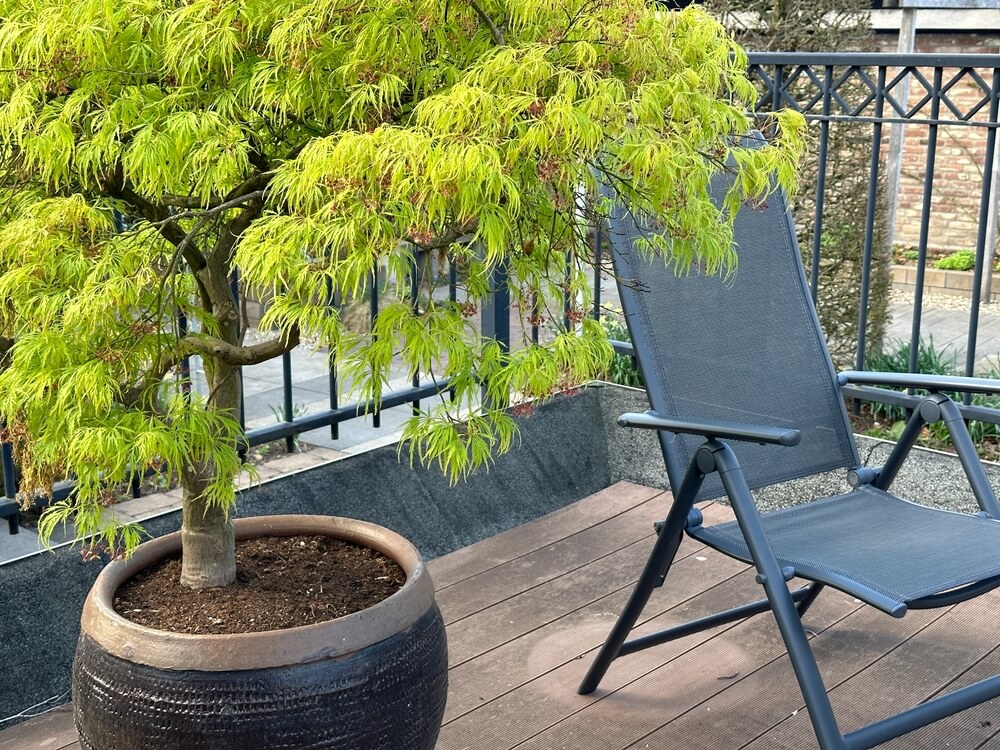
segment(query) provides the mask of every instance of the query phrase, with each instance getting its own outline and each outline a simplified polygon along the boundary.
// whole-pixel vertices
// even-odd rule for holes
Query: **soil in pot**
[[[283,629],[335,619],[370,607],[394,594],[406,582],[406,574],[397,563],[376,550],[324,536],[291,536],[248,539],[236,543],[237,580],[229,587],[197,590],[181,585],[179,556],[168,557],[125,582],[116,593],[113,605],[119,614],[141,625],[171,632],[202,634],[244,633]]]

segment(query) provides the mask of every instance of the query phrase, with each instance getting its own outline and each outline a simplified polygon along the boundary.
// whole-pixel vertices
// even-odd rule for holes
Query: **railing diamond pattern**
[[[990,104],[999,95],[989,81],[1000,73],[1000,57],[962,55],[955,58],[955,64],[938,55],[889,55],[765,53],[753,56],[755,61],[749,68],[749,75],[761,92],[760,108],[789,107],[811,117],[821,117],[825,98],[830,97],[832,119],[877,117],[876,108],[881,99],[890,117],[915,121],[930,121],[935,102],[940,114],[947,113],[951,123],[994,128],[998,125],[989,121]],[[942,71],[942,66],[948,70],[946,79],[937,78],[928,71]],[[832,86],[826,90],[827,71],[832,75]],[[884,83],[879,84],[879,69],[884,70]]]

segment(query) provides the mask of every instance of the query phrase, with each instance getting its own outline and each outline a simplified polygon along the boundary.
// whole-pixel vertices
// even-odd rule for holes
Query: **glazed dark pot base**
[[[434,750],[445,705],[447,686],[447,654],[444,625],[438,608],[434,604],[411,628],[345,657],[288,666],[224,672],[172,671],[134,663],[107,653],[85,635],[81,635],[73,670],[75,718],[82,747],[88,750],[228,750],[255,748],[362,750]]]

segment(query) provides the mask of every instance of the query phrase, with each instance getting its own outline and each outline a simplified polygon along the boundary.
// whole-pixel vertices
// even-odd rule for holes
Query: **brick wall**
[[[928,239],[928,246],[933,249],[953,250],[974,248],[978,231],[983,167],[985,157],[986,129],[966,126],[939,126],[938,132]],[[928,151],[928,129],[926,125],[914,125],[906,128],[894,241],[896,245],[913,246],[918,244]],[[996,54],[1000,48],[1000,33],[978,34],[948,32],[917,34],[915,52],[944,53]],[[948,97],[963,114],[982,101],[983,94],[976,82],[966,76],[949,89]],[[910,104],[915,105],[927,92],[919,80],[911,79]],[[894,35],[879,36],[880,48],[884,51],[896,51],[896,39]],[[941,119],[955,119],[955,114],[942,106]],[[988,108],[984,109],[973,118],[979,122],[988,119]],[[987,86],[991,83],[992,72],[980,71]],[[958,72],[946,70],[943,85]],[[933,82],[933,71],[922,71],[929,82]],[[918,116],[930,117],[929,107]]]

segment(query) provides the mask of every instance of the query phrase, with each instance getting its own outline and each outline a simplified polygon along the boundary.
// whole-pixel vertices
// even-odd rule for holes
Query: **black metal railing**
[[[929,245],[938,152],[942,127],[964,128],[982,133],[983,158],[980,184],[964,188],[970,200],[978,197],[978,219],[967,331],[965,374],[974,375],[981,302],[991,292],[990,273],[996,238],[988,238],[991,214],[995,215],[994,179],[998,120],[1000,109],[1000,55],[977,55],[815,53],[759,53],[751,56],[750,77],[762,85],[763,93],[758,106],[763,111],[788,107],[797,110],[818,127],[818,165],[811,264],[814,299],[821,266],[826,189],[824,179],[831,122],[871,125],[871,139],[867,154],[859,154],[859,162],[868,161],[868,186],[856,360],[858,370],[865,365],[867,320],[873,252],[873,231],[877,218],[877,190],[881,171],[901,168],[889,163],[893,125],[897,143],[924,145],[917,267],[910,341],[911,369],[915,369],[921,335],[925,269]],[[897,216],[895,204],[888,208],[893,219]],[[889,226],[890,238],[896,226]]]
[[[1000,106],[1000,56],[836,53],[755,53],[750,55],[750,75],[760,89],[759,111],[790,107],[802,112],[816,130],[817,179],[809,266],[814,297],[823,267],[823,226],[833,218],[827,209],[825,176],[831,123],[852,123],[870,130],[866,152],[858,155],[858,163],[868,165],[866,230],[862,250],[856,360],[858,368],[864,366],[872,260],[878,249],[873,231],[879,209],[876,195],[880,179],[891,169],[892,142],[919,145],[924,151],[920,224],[917,236],[918,272],[910,331],[911,369],[915,370],[923,323],[923,268],[928,252],[935,185],[939,185],[937,156],[942,128],[953,126],[984,134],[980,184],[966,190],[978,196],[978,222],[975,239],[975,264],[969,303],[965,371],[973,375],[981,305],[989,300],[989,267],[996,239],[990,236],[995,165],[998,110]],[[329,368],[329,407],[298,416],[294,409],[292,358],[286,353],[282,363],[282,404],[278,423],[246,429],[246,446],[284,439],[291,451],[295,435],[327,426],[336,440],[339,424],[374,411],[374,403],[339,404],[336,362]],[[482,332],[510,346],[510,298],[499,294],[483,311]],[[422,383],[416,377],[410,386],[386,394],[380,406],[384,409],[406,404],[419,409],[420,400],[447,390],[447,382]],[[0,446],[6,498],[15,497],[15,469],[9,445]],[[370,293],[370,318],[373,323],[380,308],[378,274],[375,268]],[[965,405],[967,416],[1000,423],[995,412]],[[595,274],[593,315],[601,315],[602,298],[599,274]],[[452,300],[456,297],[456,272],[450,268],[448,292]],[[600,235],[595,238],[596,267],[600,266],[602,251]],[[628,342],[614,342],[619,353],[632,353]],[[503,290],[503,269],[497,270],[496,287]],[[66,496],[69,486],[56,488],[55,497]],[[413,302],[417,304],[416,285],[410,285]],[[331,289],[329,304],[334,307],[338,301]],[[241,293],[238,278],[233,278],[234,291]],[[372,422],[379,427],[377,411]],[[536,325],[531,334],[537,341]]]
[[[920,215],[918,228],[906,227],[916,239],[916,272],[908,342],[910,371],[915,372],[924,335],[925,275],[934,212],[943,210],[934,190],[942,188],[941,171],[961,180],[967,203],[976,206],[974,255],[964,340],[966,375],[975,375],[982,306],[1000,291],[992,288],[992,267],[996,253],[996,203],[995,178],[998,171],[996,142],[1000,101],[1000,56],[919,54],[775,52],[750,54],[750,78],[758,85],[760,113],[788,107],[801,112],[814,129],[816,164],[814,211],[808,231],[808,272],[814,301],[818,295],[824,257],[824,227],[836,218],[828,207],[826,174],[832,123],[853,125],[868,132],[866,147],[855,155],[858,168],[867,168],[866,210],[858,285],[860,289],[854,368],[863,370],[868,352],[868,316],[871,300],[873,258],[877,252],[891,253],[891,247],[877,247],[874,229],[878,220],[887,220],[891,244],[900,205],[899,181],[904,149],[911,153],[920,148],[919,203],[910,213]],[[982,152],[977,185],[967,170],[959,177],[939,164],[939,149],[944,128],[962,129]],[[967,418],[1000,424],[1000,412],[971,405],[967,396],[961,410]],[[879,216],[878,185],[888,177],[894,177],[887,217]],[[849,395],[866,401],[874,397],[868,389],[848,387]],[[629,342],[615,341],[616,352],[632,355]],[[600,280],[595,281],[595,315],[600,313]]]

